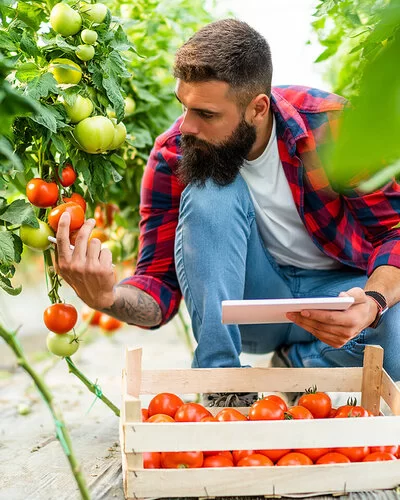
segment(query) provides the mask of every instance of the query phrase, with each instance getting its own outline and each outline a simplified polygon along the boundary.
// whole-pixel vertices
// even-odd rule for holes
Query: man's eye
[[[200,116],[205,119],[210,119],[214,117],[214,115],[210,113],[200,111],[198,112],[199,116]]]

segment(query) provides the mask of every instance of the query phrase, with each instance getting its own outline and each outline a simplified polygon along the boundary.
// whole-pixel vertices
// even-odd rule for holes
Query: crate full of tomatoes
[[[370,345],[366,349],[363,368],[295,368],[235,368],[168,370],[141,370],[141,349],[127,349],[126,366],[123,375],[123,400],[120,425],[120,435],[125,496],[129,499],[150,497],[167,498],[183,496],[188,497],[306,495],[396,488],[400,482],[400,390],[382,367],[383,349]],[[245,392],[274,393],[261,398],[248,408],[208,408],[187,399],[189,394],[218,392]],[[361,393],[361,401],[350,398],[345,405],[334,408],[328,393]],[[303,392],[295,406],[288,407],[278,392]],[[141,398],[152,394],[148,407],[142,407]],[[384,415],[381,410],[382,399],[389,410]]]

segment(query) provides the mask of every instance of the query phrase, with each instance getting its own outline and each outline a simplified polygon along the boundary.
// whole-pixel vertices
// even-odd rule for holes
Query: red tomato
[[[370,451],[368,446],[363,446],[359,447],[342,447],[336,448],[333,450],[344,455],[349,458],[351,462],[361,462]]]
[[[141,411],[142,418],[142,422],[143,422],[147,420],[149,416],[148,413],[148,409],[144,408],[142,408]]]
[[[88,240],[89,241],[94,238],[98,239],[102,242],[108,241],[109,237],[103,229],[95,227],[91,232],[91,233]]]
[[[178,408],[184,404],[183,400],[175,394],[169,393],[160,393],[153,397],[149,404],[148,409],[149,417],[155,414],[162,413],[168,415],[174,418],[176,412]]]
[[[143,467],[146,469],[157,469],[161,468],[161,453],[159,452],[143,452]]]
[[[212,416],[206,416],[202,418],[201,418],[200,422],[218,422],[218,421],[215,417],[211,415]]]
[[[175,416],[175,420],[178,422],[198,422],[204,417],[213,415],[203,406],[197,403],[185,403],[176,411]]]
[[[316,462],[317,465],[326,464],[346,463],[350,463],[350,459],[346,456],[338,452],[329,452],[318,459]]]
[[[255,453],[264,455],[270,459],[275,463],[282,457],[287,454],[292,450],[288,449],[275,449],[273,450],[256,450],[256,452]]]
[[[325,418],[329,416],[332,407],[332,403],[330,397],[326,393],[322,392],[317,392],[316,386],[313,387],[305,391],[307,392],[301,396],[297,404],[306,408],[310,411],[314,418]]]
[[[81,316],[83,320],[84,321],[88,321],[91,316],[90,325],[94,326],[98,326],[99,325],[99,321],[102,314],[101,312],[90,308],[90,307],[85,304],[84,304],[81,311]]]
[[[311,412],[306,408],[302,406],[294,406],[289,408],[285,414],[285,419],[291,420],[292,419],[312,419],[314,418]]]
[[[366,410],[361,406],[353,406],[345,405],[343,406],[338,408],[335,418],[348,418],[367,417],[369,416],[367,410]]]
[[[106,223],[106,219],[103,208],[101,205],[97,205],[95,208],[94,214],[94,218],[96,222],[96,227],[102,228],[105,227]]]
[[[204,458],[203,464],[203,468],[206,467],[232,467],[234,466],[233,461],[225,456],[219,455],[214,455]]]
[[[331,451],[330,448],[306,448],[302,449],[298,449],[295,451],[302,453],[306,455],[314,462],[315,462],[322,456]]]
[[[49,330],[58,334],[63,334],[68,332],[73,329],[77,321],[78,317],[77,310],[73,305],[61,303],[56,303],[46,308],[43,315],[43,319],[46,326]]]
[[[51,210],[48,216],[48,222],[52,229],[56,232],[58,227],[59,220],[61,216],[64,212],[69,212],[70,216],[70,232],[74,231],[78,229],[83,225],[85,218],[84,212],[81,206],[73,202],[66,202],[58,205]]]
[[[161,452],[161,466],[164,468],[198,468],[202,467],[204,459],[202,451],[198,452]]]
[[[243,458],[256,453],[256,451],[252,450],[234,450],[233,452],[232,450],[233,461],[235,465]]]
[[[275,464],[278,466],[284,466],[305,465],[312,465],[313,463],[311,459],[306,455],[302,453],[296,452],[290,452],[279,459],[279,461]]]
[[[84,212],[86,212],[86,202],[84,198],[78,193],[72,193],[71,197],[63,197],[63,201],[66,202],[73,202],[81,206]]]
[[[58,199],[59,192],[57,184],[53,182],[47,182],[40,178],[33,178],[27,183],[26,190],[26,194],[28,199],[33,205],[37,207],[44,208],[50,207],[56,204]]]
[[[384,452],[389,453],[395,456],[396,456],[399,450],[399,446],[397,445],[390,445],[386,446],[371,446],[369,449],[370,453],[379,452]]]
[[[99,320],[99,327],[106,332],[113,332],[122,327],[123,323],[119,320],[115,318],[104,313],[101,313]]]
[[[337,412],[337,408],[331,408],[330,414],[329,414],[327,418],[333,418],[335,417]]]
[[[285,413],[287,410],[287,405],[285,401],[280,397],[276,395],[269,395],[263,398],[265,400],[272,401],[278,404],[282,409]]]
[[[248,416],[249,420],[283,420],[285,414],[281,407],[274,401],[262,399],[257,401],[250,407]]]
[[[151,416],[146,420],[146,423],[160,423],[171,422],[175,422],[175,421],[171,416],[164,414],[155,414]]]
[[[71,164],[66,164],[61,173],[60,182],[63,187],[68,187],[72,185],[75,181],[77,177],[77,175],[73,168]]]
[[[396,460],[396,458],[393,454],[385,452],[375,452],[368,454],[363,460],[363,462],[379,461],[383,461]]]
[[[203,451],[204,458],[205,457],[214,456],[218,455],[219,456],[224,456],[233,462],[233,456],[231,452],[229,451]]]
[[[264,455],[255,453],[242,458],[236,465],[236,466],[241,467],[264,466],[272,466],[274,465],[272,461],[267,457]]]
[[[248,421],[247,417],[234,408],[224,408],[215,415],[215,419],[220,422],[235,421]]]

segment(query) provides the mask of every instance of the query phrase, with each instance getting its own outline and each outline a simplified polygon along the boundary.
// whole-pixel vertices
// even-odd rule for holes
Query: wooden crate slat
[[[220,368],[216,369],[151,370],[143,370],[140,390],[141,394],[155,394],[161,392],[171,392],[179,394],[218,392],[303,392],[312,385],[317,384],[318,390],[329,392],[360,392],[362,384],[362,368],[297,368],[294,377],[292,368]]]
[[[390,462],[358,463],[319,466],[287,467],[251,467],[215,469],[157,470],[144,470],[132,472],[128,471],[128,498],[156,497],[161,498],[200,496],[279,495],[318,493],[346,492],[387,488],[393,488],[397,486],[400,480],[400,460]]]
[[[400,389],[389,376],[385,370],[383,370],[382,385],[382,396],[385,401],[389,406],[394,414],[400,416]]]
[[[382,387],[383,364],[384,352],[382,347],[370,345],[365,348],[364,354],[363,367],[362,394],[361,405],[369,411],[375,416],[380,415],[380,402]]]
[[[200,423],[171,423],[151,424],[138,422],[125,424],[125,452],[166,451],[228,450],[241,449],[285,449],[319,447],[379,445],[387,445],[398,444],[400,433],[400,418],[392,417],[379,417],[280,421],[224,422],[212,423],[208,422]]]

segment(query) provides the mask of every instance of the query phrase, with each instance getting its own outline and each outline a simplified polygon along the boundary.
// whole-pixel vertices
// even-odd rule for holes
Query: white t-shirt
[[[341,267],[340,263],[326,255],[314,244],[303,223],[296,208],[293,198],[279,155],[276,134],[276,126],[274,117],[271,136],[268,144],[261,156],[252,161],[245,161],[240,172],[247,184],[254,204],[257,224],[265,246],[279,265],[291,265],[306,269],[332,269]]]

